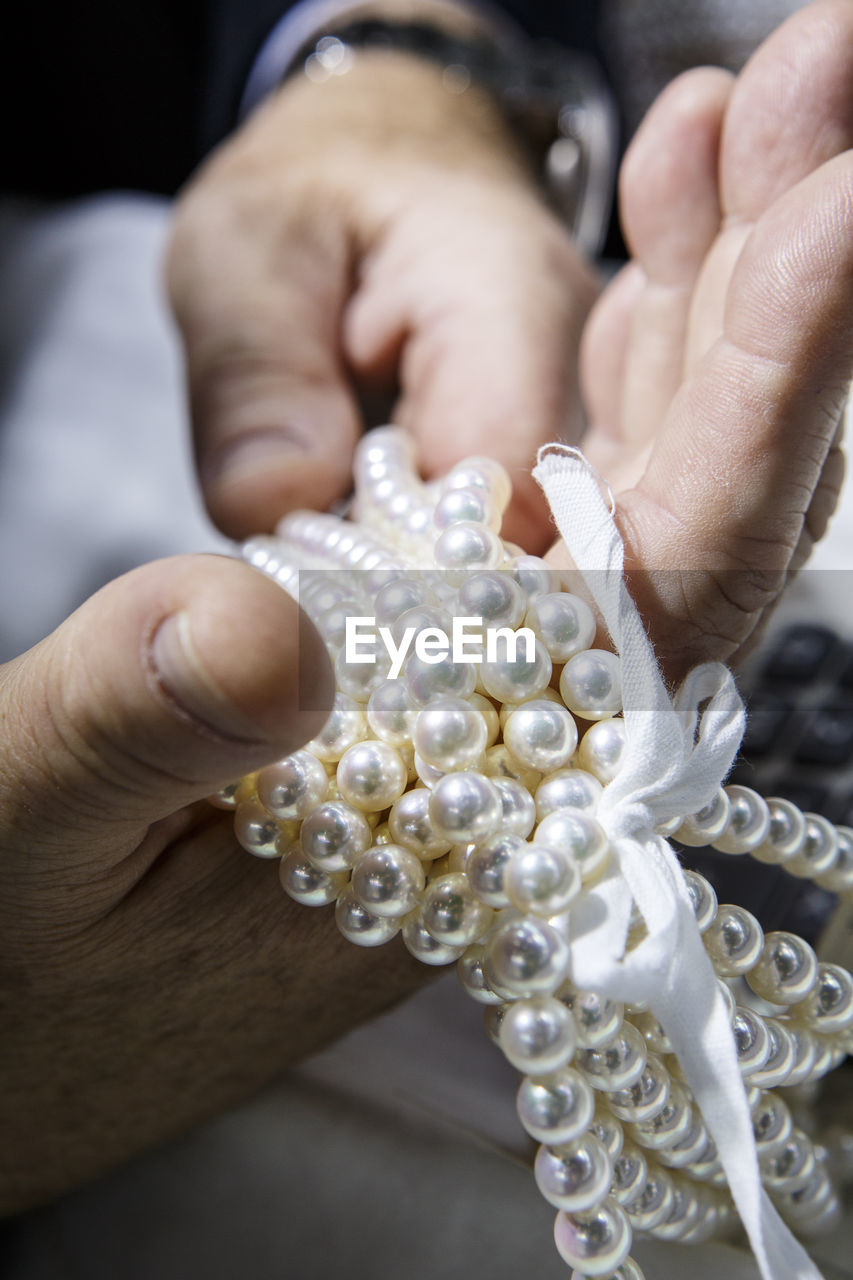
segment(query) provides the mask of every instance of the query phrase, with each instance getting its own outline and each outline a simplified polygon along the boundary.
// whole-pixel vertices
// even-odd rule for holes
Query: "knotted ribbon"
[[[821,1275],[777,1213],[761,1183],[752,1123],[727,1009],[701,939],[680,864],[669,843],[653,829],[675,816],[695,813],[710,803],[731,768],[745,728],[744,708],[730,672],[720,663],[704,663],[689,673],[673,700],[669,695],[641,619],[624,581],[624,549],[618,529],[601,493],[598,475],[579,451],[559,444],[542,447],[533,474],[547,496],[557,528],[601,613],[621,661],[626,747],[619,773],[605,789],[597,815],[612,844],[614,869],[583,896],[569,914],[571,973],[575,985],[620,1001],[647,1004],[664,1028],[716,1147],[736,1206],[764,1280],[821,1280]],[[647,934],[639,944],[625,951],[633,904],[644,918]]]

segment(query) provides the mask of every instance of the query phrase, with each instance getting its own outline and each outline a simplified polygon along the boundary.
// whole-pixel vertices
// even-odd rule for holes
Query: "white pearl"
[[[319,870],[331,874],[348,870],[358,856],[370,847],[372,836],[370,825],[361,812],[343,801],[330,801],[316,808],[303,822],[301,828],[301,843],[302,849],[309,862]]]
[[[508,906],[510,902],[505,886],[505,875],[510,862],[516,852],[526,847],[522,838],[509,832],[501,832],[473,846],[467,856],[465,870],[472,888],[477,897],[489,906],[498,909]]]
[[[784,931],[777,931],[766,934],[761,952],[753,967],[746,973],[746,981],[755,993],[773,1005],[792,1005],[806,998],[813,989],[818,975],[818,961],[813,949],[802,939],[795,935]]]
[[[565,850],[535,844],[520,844],[511,855],[503,877],[504,889],[510,903],[524,913],[529,912],[539,916],[552,917],[564,911],[581,890],[581,875],[578,865]]]
[[[517,760],[502,742],[487,749],[482,771],[496,782],[498,778],[505,778],[519,783],[530,794],[534,792],[540,781],[541,775],[538,771],[530,769]]]
[[[493,784],[485,775],[471,771],[449,773],[437,781],[432,790],[429,802],[429,817],[436,834],[456,844],[483,840],[493,833],[500,822],[502,807],[499,794]]]
[[[226,785],[213,794],[207,797],[207,803],[216,808],[226,811],[234,811],[245,789],[243,778]]]
[[[703,942],[718,975],[722,977],[734,977],[747,973],[757,961],[764,943],[763,932],[759,923],[753,915],[744,909],[733,905],[727,905],[719,908],[714,920],[703,936]]]
[[[724,833],[728,823],[731,805],[726,791],[720,786],[711,802],[696,814],[686,817],[675,833],[677,839],[683,844],[690,847],[702,847],[712,843]]]
[[[560,592],[561,586],[559,574],[541,557],[522,554],[514,557],[510,562],[510,571],[513,578],[521,588],[527,600],[531,601],[537,597]]]
[[[504,742],[514,756],[526,765],[543,773],[551,773],[568,763],[577,747],[578,737],[577,727],[570,713],[560,704],[539,699],[534,699],[519,704],[508,716],[504,726]]]
[[[499,724],[503,732],[507,721],[514,711],[522,706],[526,706],[535,701],[547,703],[558,706],[564,710],[563,704],[558,692],[549,686],[531,699],[524,699],[519,702],[508,702],[501,704],[499,712]]]
[[[796,876],[813,878],[831,870],[835,864],[838,856],[839,837],[835,828],[826,818],[814,813],[804,813],[806,828],[803,844],[798,852],[786,860],[785,867],[789,873]]]
[[[417,753],[413,753],[413,762],[416,776],[419,781],[423,783],[425,788],[432,790],[438,781],[445,776],[445,772],[425,762]]]
[[[614,716],[622,709],[621,672],[620,659],[608,650],[590,649],[577,654],[566,662],[560,677],[560,691],[565,704],[574,715],[587,720],[602,720]]]
[[[377,916],[366,910],[356,897],[351,885],[347,885],[340,894],[336,903],[335,918],[339,931],[349,941],[357,945],[368,947],[383,945],[400,931],[400,920]]]
[[[820,963],[816,983],[803,1002],[792,1011],[798,1018],[803,1020],[808,1028],[824,1036],[847,1030],[853,1023],[853,977],[841,966],[830,963]]]
[[[730,854],[745,854],[761,846],[767,838],[770,822],[768,806],[764,799],[750,788],[737,785],[729,785],[725,789],[730,801],[731,807],[725,832],[714,840],[714,847],[719,851]]]
[[[653,1054],[648,1056],[645,1067],[639,1079],[632,1085],[625,1089],[611,1092],[608,1100],[611,1111],[619,1120],[636,1123],[648,1121],[661,1112],[668,1102],[670,1089],[670,1076],[661,1059]]]
[[[535,793],[536,812],[540,821],[553,812],[566,808],[586,811],[590,814],[594,813],[603,791],[602,785],[595,776],[581,769],[566,769],[555,774],[541,782]]]
[[[451,525],[441,532],[435,542],[433,552],[435,563],[446,575],[451,585],[461,586],[467,574],[473,570],[498,568],[504,560],[503,547],[499,537],[484,525],[467,522],[460,522]]]
[[[575,1213],[590,1210],[607,1196],[611,1178],[611,1165],[607,1153],[601,1143],[590,1133],[558,1147],[540,1146],[535,1159],[534,1172],[538,1188],[545,1199],[556,1208]],[[507,1018],[514,1012],[512,1007],[508,1012]]]
[[[431,594],[425,587],[424,583],[412,577],[401,577],[385,585],[377,594],[373,608],[373,613],[377,626],[391,626],[406,612],[432,602],[430,598]]]
[[[656,1114],[646,1121],[636,1123],[634,1127],[634,1137],[645,1148],[657,1151],[670,1150],[688,1136],[693,1124],[694,1114],[690,1099],[685,1090],[676,1080],[670,1082],[669,1096],[666,1105]]]
[[[503,922],[487,940],[484,964],[487,980],[494,986],[520,996],[552,993],[565,978],[569,957],[567,942],[555,929],[545,922],[522,918]]]
[[[590,880],[600,872],[609,859],[609,843],[602,827],[592,816],[580,810],[558,809],[544,818],[535,830],[535,844],[551,847],[568,855],[574,862],[584,880]]]
[[[480,693],[474,692],[468,699],[470,705],[482,715],[487,727],[487,748],[494,744],[499,736],[501,728],[499,714],[492,701]]]
[[[415,855],[403,846],[384,842],[368,850],[357,858],[352,871],[352,889],[359,902],[371,913],[378,916],[401,917],[409,913],[417,904],[425,885],[425,875],[423,865]]]
[[[468,947],[457,963],[457,972],[460,983],[467,994],[479,1003],[486,1005],[504,1004],[504,996],[494,991],[486,979],[483,966],[484,947],[482,943],[475,943]]]
[[[633,1258],[627,1257],[622,1264],[609,1275],[605,1280],[646,1280],[643,1271]],[[579,1271],[573,1270],[570,1280],[586,1280],[586,1276],[582,1275]]]
[[[325,906],[335,901],[346,884],[346,874],[330,875],[311,864],[301,849],[295,848],[281,860],[279,872],[282,888],[295,901],[308,906]]]
[[[285,846],[284,842],[290,837],[286,827],[270,815],[255,797],[248,797],[239,802],[235,810],[234,831],[237,842],[248,852],[260,858],[272,858],[281,856]]]
[[[714,921],[718,906],[717,896],[711,884],[703,877],[695,872],[689,870],[684,872],[685,883],[700,933],[704,933]]]
[[[362,603],[357,599],[351,596],[339,601],[332,605],[316,618],[315,624],[318,631],[329,649],[335,654],[340,650],[345,643],[347,618],[354,616],[359,616],[362,611]]]
[[[770,1043],[770,1051],[767,1061],[761,1069],[751,1074],[749,1083],[763,1089],[771,1089],[785,1084],[796,1060],[794,1042],[785,1025],[776,1018],[764,1018],[764,1024]]]
[[[405,661],[403,677],[410,695],[419,706],[424,706],[434,699],[446,697],[468,698],[474,693],[477,681],[477,666],[472,663],[455,663],[451,661],[428,662],[419,657],[416,652],[411,652]]]
[[[599,1093],[596,1097],[596,1103],[594,1115],[590,1131],[603,1145],[611,1160],[614,1161],[621,1151],[625,1142],[625,1134],[621,1122],[615,1118],[608,1106],[603,1103],[602,1097]]]
[[[576,654],[591,647],[595,638],[596,626],[592,611],[582,599],[567,592],[557,592],[535,595],[527,611],[525,621],[539,636],[552,659],[556,663],[564,663]]]
[[[482,619],[484,627],[507,627],[514,629],[520,625],[525,614],[526,601],[522,590],[510,575],[504,571],[491,571],[468,576],[458,589],[453,611],[455,616]]]
[[[436,938],[426,929],[421,908],[417,908],[403,920],[402,933],[404,944],[411,955],[420,962],[433,966],[447,965],[460,959],[466,949],[466,945],[451,945]]]
[[[493,777],[492,781],[500,796],[502,807],[502,812],[499,829],[506,834],[514,834],[526,838],[532,830],[536,819],[535,803],[528,790],[515,780],[501,777]]]
[[[463,769],[476,764],[485,752],[488,734],[486,723],[479,711],[466,700],[458,698],[440,698],[432,701],[418,713],[415,725],[413,743],[418,756],[432,766],[445,772]]]
[[[750,853],[758,861],[770,864],[784,864],[801,850],[806,836],[806,820],[799,808],[784,798],[772,797],[767,799],[769,819],[769,828],[765,840]]]
[[[366,704],[374,690],[387,678],[390,667],[390,662],[384,650],[377,646],[375,653],[376,662],[359,662],[347,661],[345,649],[341,649],[335,657],[335,676],[337,688],[358,703]]]
[[[584,1048],[598,1048],[613,1039],[623,1025],[624,1005],[619,1002],[614,1002],[595,992],[578,990],[568,986],[558,994],[573,1014],[577,1031],[579,1045]]]
[[[508,1010],[501,1024],[499,1039],[500,1046],[509,1062],[519,1070],[532,1075],[542,1075],[556,1071],[568,1064],[575,1050],[576,1038],[572,1016],[565,1006],[549,995],[515,1001]]]
[[[750,1077],[765,1066],[769,1058],[771,1050],[771,1041],[762,1019],[750,1009],[738,1007],[732,1024],[740,1070],[744,1078]]]
[[[682,1168],[689,1166],[693,1167],[707,1149],[710,1139],[704,1124],[698,1116],[693,1115],[686,1133],[676,1141],[672,1141],[658,1151],[658,1158],[669,1167]],[[750,1077],[751,1081],[756,1077]]]
[[[348,749],[339,761],[337,769],[337,784],[344,799],[357,808],[370,812],[375,812],[390,807],[401,795],[406,788],[408,777],[406,766],[396,750],[383,741],[365,741]]]
[[[624,1209],[627,1219],[635,1231],[651,1231],[668,1217],[674,1200],[672,1177],[664,1170],[659,1168],[650,1173],[645,1185],[637,1199],[625,1204]]]
[[[323,762],[336,763],[348,748],[367,736],[367,723],[362,706],[345,694],[338,692],[335,696],[332,712],[319,734],[306,747]]]
[[[479,676],[482,685],[488,695],[501,702],[523,702],[541,695],[549,685],[552,672],[551,660],[541,642],[537,639],[529,662],[525,637],[517,635],[514,655],[508,638],[498,634],[495,640],[496,657],[491,661],[484,661],[479,668]]]
[[[661,1024],[653,1013],[649,1011],[631,1013],[631,1020],[644,1037],[649,1048],[657,1054],[669,1054],[673,1052],[672,1046]]]
[[[853,829],[845,826],[839,826],[835,829],[838,840],[836,859],[832,867],[815,877],[819,886],[835,893],[848,894],[853,890]]]
[[[682,1181],[673,1181],[673,1202],[666,1218],[651,1231],[656,1239],[675,1241],[683,1239],[696,1225],[699,1220],[703,1205],[697,1194]]]
[[[572,1141],[588,1130],[594,1111],[594,1095],[590,1087],[580,1074],[571,1068],[564,1068],[555,1073],[534,1078],[528,1077],[521,1082],[517,1097],[517,1110],[522,1124],[529,1135],[537,1141],[554,1145]]]
[[[421,910],[421,920],[426,931],[437,941],[447,946],[465,948],[482,937],[492,921],[492,912],[474,894],[465,874],[456,873],[441,876],[431,881],[424,892]]]
[[[789,1140],[793,1129],[793,1124],[790,1112],[786,1104],[778,1094],[760,1090],[758,1099],[752,1109],[752,1124],[759,1158],[767,1157],[781,1150]]]
[[[558,1213],[554,1227],[555,1243],[561,1256],[569,1265],[578,1269],[584,1277],[600,1277],[612,1275],[626,1259],[630,1250],[632,1235],[629,1220],[614,1199],[607,1197],[599,1207],[583,1214]]]
[[[411,697],[403,680],[387,678],[372,691],[367,706],[367,722],[376,736],[396,748],[410,745],[419,709]]]
[[[434,604],[423,603],[401,614],[390,628],[395,643],[398,647],[403,642],[406,632],[410,631],[414,636],[428,629],[438,629],[448,635],[452,635],[452,619],[448,613]],[[429,596],[434,597],[431,590]]]
[[[274,816],[283,819],[303,819],[325,798],[328,791],[329,780],[322,763],[312,754],[305,750],[300,750],[278,762],[259,771],[256,781],[258,799],[265,809]]]
[[[647,1050],[643,1036],[628,1022],[623,1022],[621,1028],[611,1040],[597,1049],[581,1049],[577,1055],[576,1064],[594,1088],[610,1091],[628,1089],[639,1080],[647,1063]]]
[[[485,525],[494,532],[500,531],[501,515],[494,503],[490,501],[489,494],[482,489],[466,488],[449,489],[436,503],[432,519],[436,529],[442,531],[455,523],[466,522]]]
[[[448,493],[459,488],[480,490],[488,493],[501,515],[510,503],[512,491],[511,482],[505,468],[493,458],[474,456],[455,466],[441,482],[442,493]]]
[[[591,724],[581,739],[577,754],[577,763],[580,768],[594,775],[604,785],[615,778],[621,767],[627,744],[627,733],[624,719],[611,717]]]
[[[623,1205],[632,1203],[642,1192],[648,1180],[648,1165],[646,1157],[640,1147],[632,1142],[625,1142],[619,1152],[613,1159],[613,1170],[612,1193],[617,1202]]]
[[[446,854],[451,846],[449,841],[436,835],[429,818],[429,805],[430,791],[426,788],[416,788],[405,793],[396,801],[389,814],[388,824],[392,840],[410,849],[423,861],[429,862]]]

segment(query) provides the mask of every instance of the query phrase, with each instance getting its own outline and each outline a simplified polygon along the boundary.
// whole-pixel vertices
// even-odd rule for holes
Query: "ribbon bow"
[[[728,1012],[698,930],[680,864],[670,845],[653,828],[675,816],[695,813],[709,803],[731,768],[745,728],[744,708],[730,672],[719,663],[706,663],[691,671],[673,699],[669,696],[638,611],[623,580],[624,549],[616,524],[601,495],[598,475],[578,450],[557,444],[541,448],[533,475],[545,493],[559,532],[603,617],[621,659],[626,748],[619,774],[605,789],[597,815],[610,840],[614,855],[612,872],[579,900],[570,913],[571,976],[576,985],[624,1002],[647,1004],[665,1030],[716,1147],[736,1206],[764,1280],[822,1280],[818,1271],[780,1218],[761,1184],[753,1130]],[[626,953],[627,933],[635,903],[644,920],[648,936]]]

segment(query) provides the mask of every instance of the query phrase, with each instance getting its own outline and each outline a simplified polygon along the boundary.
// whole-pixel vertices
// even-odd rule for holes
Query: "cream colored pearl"
[[[355,807],[370,812],[376,812],[389,807],[402,795],[408,780],[406,766],[397,751],[386,743],[379,740],[363,742],[348,748],[337,765],[337,782],[344,799]]]
[[[577,765],[593,775],[604,785],[615,778],[620,770],[627,744],[627,734],[624,720],[620,718],[607,718],[590,725],[581,739],[577,754]]]
[[[621,683],[621,668],[619,658],[608,650],[590,649],[577,654],[566,662],[560,677],[560,691],[566,706],[575,715],[584,720],[600,720],[615,716],[622,708]]]

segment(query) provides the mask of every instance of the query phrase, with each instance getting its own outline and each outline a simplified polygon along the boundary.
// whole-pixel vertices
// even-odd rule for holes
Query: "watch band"
[[[460,35],[429,21],[399,21],[362,17],[347,21],[345,12],[342,23],[311,33],[279,74],[279,83],[300,72],[317,82],[346,72],[360,49],[384,49],[422,56],[443,69],[448,90],[460,93],[472,82],[490,92],[535,163],[551,206],[569,229],[581,249],[592,257],[600,251],[609,223],[617,160],[616,112],[601,73],[593,60],[549,42],[532,40],[500,14],[500,23],[480,25],[477,34]]]

